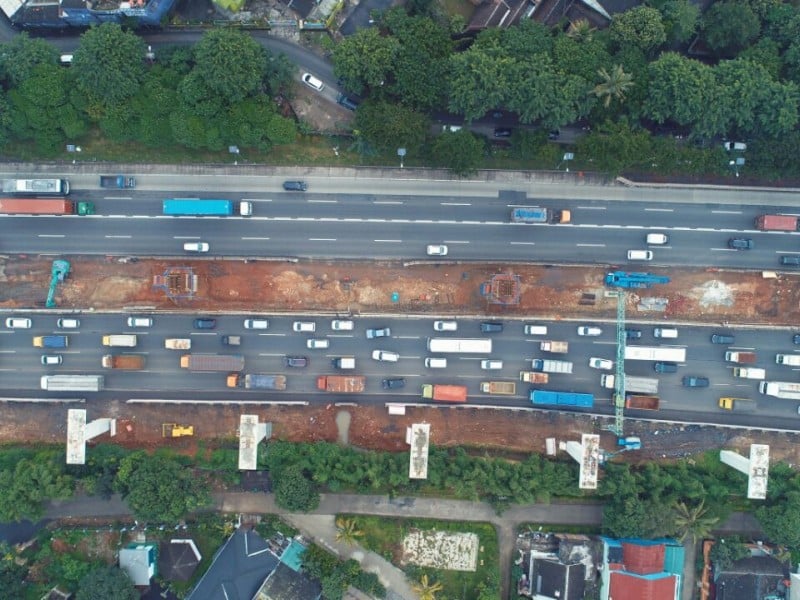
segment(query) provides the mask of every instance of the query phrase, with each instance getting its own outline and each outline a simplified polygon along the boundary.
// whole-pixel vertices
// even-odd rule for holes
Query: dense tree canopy
[[[0,496],[0,521],[16,521],[27,518],[36,519],[42,515],[44,501],[51,499],[61,499],[69,497],[73,490],[73,479],[64,472],[64,455],[41,454],[34,457],[21,459],[14,466],[0,469],[0,488],[3,492]]]
[[[360,29],[353,35],[347,37],[335,47],[333,58],[335,75],[340,79],[345,89],[356,94],[362,94],[365,89],[377,89],[390,77],[394,64],[395,58],[400,48],[400,43],[396,37],[381,35],[377,29]]]
[[[58,55],[56,49],[44,39],[36,38],[30,38],[27,32],[23,32],[13,37],[11,41],[0,45],[0,76],[7,85],[13,87],[18,86],[24,81],[33,75],[34,69],[40,65],[53,65],[57,64]]]
[[[635,46],[647,53],[653,52],[666,41],[666,32],[662,15],[657,9],[642,5],[633,8],[614,17],[610,29],[610,36],[612,41],[620,47],[631,45]]]
[[[115,566],[102,566],[92,570],[80,581],[79,588],[76,594],[76,600],[108,600],[112,598],[116,600],[137,600],[140,596],[129,577],[123,570]]]
[[[722,57],[732,57],[758,37],[760,29],[760,23],[758,18],[745,0],[727,0],[723,2],[717,2],[710,7],[705,16],[704,38],[709,47]]]
[[[194,48],[194,56],[195,64],[193,70],[195,80],[202,81],[210,92],[210,96],[216,96],[228,103],[236,103],[260,90],[267,72],[267,55],[263,47],[250,36],[235,29],[220,28],[211,30],[205,34]]]

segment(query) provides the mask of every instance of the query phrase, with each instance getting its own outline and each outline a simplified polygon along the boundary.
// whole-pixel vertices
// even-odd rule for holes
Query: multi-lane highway
[[[551,374],[547,389],[594,393],[599,412],[611,413],[610,391],[600,387],[601,370],[588,368],[588,357],[616,358],[614,323],[599,323],[603,333],[596,337],[577,336],[578,322],[549,323],[547,336],[525,336],[522,321],[505,321],[502,333],[481,334],[478,320],[458,320],[458,332],[434,333],[431,319],[401,318],[357,318],[353,331],[332,331],[329,318],[303,316],[302,320],[316,322],[315,334],[298,334],[291,329],[295,318],[270,316],[268,330],[244,330],[242,316],[217,316],[216,330],[193,330],[193,315],[155,315],[153,328],[128,328],[125,315],[83,314],[78,330],[58,330],[55,315],[32,314],[32,329],[0,329],[0,369],[6,396],[42,396],[38,381],[43,374],[105,374],[105,395],[121,398],[149,397],[212,400],[262,399],[265,393],[226,389],[225,373],[191,373],[179,367],[179,357],[186,352],[164,349],[165,338],[191,337],[193,353],[241,353],[245,358],[245,372],[287,375],[287,391],[268,393],[274,399],[326,402],[333,398],[315,388],[317,374],[340,373],[331,365],[334,357],[355,356],[357,374],[367,375],[367,391],[356,398],[361,402],[380,403],[390,398],[380,385],[383,378],[405,378],[405,387],[391,391],[399,401],[419,401],[421,383],[456,383],[468,386],[470,402],[530,407],[527,395],[530,387],[518,381],[520,370],[530,370],[531,358],[555,358],[574,362],[573,375]],[[798,370],[774,364],[775,352],[795,353],[791,333],[783,330],[725,329],[718,327],[680,327],[678,339],[658,340],[653,337],[653,324],[632,324],[628,327],[642,330],[642,339],[629,341],[634,345],[667,345],[687,347],[687,359],[674,374],[656,374],[650,361],[626,361],[627,374],[659,378],[662,412],[687,416],[713,412],[713,418],[733,416],[721,414],[716,402],[723,395],[757,400],[761,416],[779,418],[784,426],[800,425],[796,402],[764,396],[757,392],[758,381],[732,377],[732,364],[723,362],[726,349],[753,350],[759,355],[755,366],[767,369],[767,380],[796,380]],[[494,347],[490,358],[503,360],[503,369],[490,371],[480,369],[481,355],[448,355],[447,369],[425,369],[423,361],[430,354],[426,348],[427,337],[491,337]],[[144,371],[111,370],[100,367],[103,354],[142,354],[147,358]],[[516,397],[488,396],[479,392],[480,381],[517,381]],[[33,348],[33,336],[62,333],[69,336],[69,347],[62,351]],[[101,336],[112,333],[135,333],[138,337],[137,348],[109,348],[101,345]],[[541,353],[539,345],[544,338],[570,342],[567,356]],[[684,374],[709,377],[710,388],[688,389],[680,384]],[[374,349],[397,352],[401,357],[397,363],[374,361],[371,356]],[[367,328],[390,326],[391,338],[367,340],[365,333]],[[285,355],[300,355],[310,358],[307,368],[285,368]],[[711,344],[710,335],[723,332],[736,335],[732,346]],[[310,337],[330,340],[328,349],[309,350],[305,343]],[[62,354],[61,366],[42,366],[40,358],[44,354]],[[222,335],[242,335],[241,347],[223,346]],[[87,394],[57,394],[58,396],[83,397]]]

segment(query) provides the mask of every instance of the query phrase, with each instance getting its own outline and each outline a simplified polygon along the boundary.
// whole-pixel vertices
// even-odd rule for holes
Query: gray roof
[[[321,596],[321,586],[318,580],[310,578],[302,572],[297,572],[281,563],[269,577],[258,594],[257,600],[318,600]]]
[[[135,586],[146,586],[150,584],[151,574],[158,572],[155,568],[156,559],[155,544],[140,544],[136,543],[120,550],[119,555],[119,567],[126,572]]]

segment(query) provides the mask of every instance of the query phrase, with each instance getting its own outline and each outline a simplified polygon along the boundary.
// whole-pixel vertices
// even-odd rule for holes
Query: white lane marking
[[[579,247],[604,247],[607,245],[603,244],[595,244],[581,243],[577,243],[576,246]]]
[[[374,242],[379,243],[402,243],[402,240],[398,239],[375,239]]]
[[[328,203],[333,204],[339,202],[336,200],[309,200],[306,202],[313,203]]]
[[[200,239],[200,236],[173,236],[173,239],[180,240],[189,240]]]
[[[419,336],[393,336],[397,339],[405,339],[418,340],[422,338]]]
[[[317,241],[337,241],[336,238],[309,238],[308,241],[316,242]]]
[[[110,239],[129,239],[133,237],[130,235],[106,235],[105,238]]]
[[[446,244],[467,244],[471,243],[469,241],[459,240],[444,240],[445,245]]]
[[[372,204],[379,205],[400,205],[405,204],[401,201],[376,201]]]
[[[528,245],[532,246],[536,244],[533,242],[510,242],[510,245]]]
[[[108,200],[132,200],[132,197],[128,197],[110,196],[104,196],[103,199]]]
[[[607,207],[597,206],[578,206],[575,208],[579,209],[584,210],[607,210]]]
[[[711,213],[714,214],[743,214],[743,212],[741,211],[727,210],[712,210]]]
[[[244,241],[266,241],[270,239],[269,237],[242,237],[241,239]]]
[[[245,198],[247,199],[242,199],[244,200],[254,202],[271,202],[274,200],[270,199],[252,198]]]
[[[16,350],[0,350],[0,354],[15,354],[16,352]]]
[[[780,254],[800,254],[800,252],[796,251],[782,250],[776,250],[775,253]]]
[[[645,208],[644,211],[647,212],[674,212],[674,209],[658,208]]]
[[[61,234],[39,234],[38,237],[43,238],[62,238],[66,237],[65,235]]]
[[[447,202],[443,202],[439,205],[446,206],[470,206],[473,204],[469,203],[463,203]]]
[[[272,357],[277,357],[284,356],[284,354],[280,353],[259,353],[259,356]]]
[[[218,333],[211,332],[190,332],[190,335],[195,335],[216,336],[217,334]]]
[[[615,341],[595,341],[592,343],[596,344],[609,345],[616,345],[617,342]]]
[[[713,251],[733,252],[738,252],[734,249],[726,248],[711,248],[708,250]]]

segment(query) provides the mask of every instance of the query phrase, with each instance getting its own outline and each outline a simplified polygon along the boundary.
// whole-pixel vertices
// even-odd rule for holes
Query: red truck
[[[317,388],[324,391],[336,393],[359,393],[365,390],[366,376],[350,375],[321,375],[317,377]]]
[[[63,198],[0,198],[0,214],[21,214],[44,215],[69,215],[76,214],[76,205],[77,203],[77,214],[82,215],[89,215],[94,214],[95,210],[94,205],[88,202],[80,202],[76,203],[70,200]]]
[[[467,401],[467,386],[423,384],[422,389],[422,397],[426,399],[431,399],[437,401],[462,403]]]
[[[145,355],[129,354],[127,355],[123,354],[121,355],[104,355],[102,359],[102,366],[105,368],[125,370],[140,370],[144,368],[145,364]]]
[[[760,215],[755,220],[755,226],[758,230],[765,231],[788,231],[792,232],[798,230],[798,217],[787,215]]]

